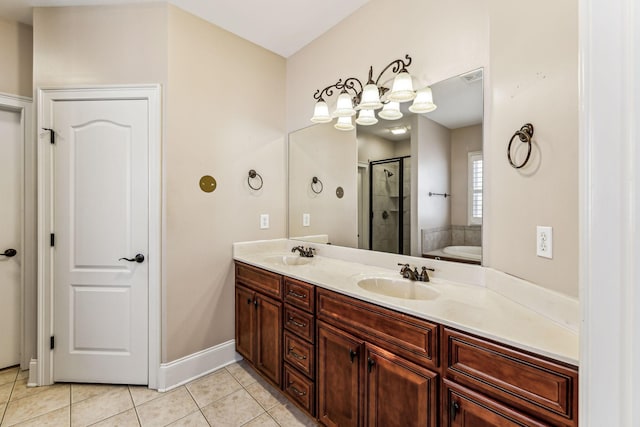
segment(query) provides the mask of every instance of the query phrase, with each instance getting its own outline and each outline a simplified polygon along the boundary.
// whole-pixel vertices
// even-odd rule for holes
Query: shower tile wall
[[[373,199],[373,216],[372,220],[373,230],[373,249],[380,251],[397,253],[398,243],[397,237],[398,223],[398,206],[399,202],[398,191],[398,184],[397,180],[399,176],[397,164],[388,164],[383,167],[378,165],[372,169],[373,173],[373,186],[374,190]],[[390,178],[384,170],[385,168],[394,174]]]

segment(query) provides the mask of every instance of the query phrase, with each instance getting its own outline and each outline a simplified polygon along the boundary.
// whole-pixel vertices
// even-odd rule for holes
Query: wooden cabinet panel
[[[296,306],[309,312],[314,312],[315,300],[315,296],[314,292],[315,286],[300,281],[285,277],[284,282],[284,300],[285,302]]]
[[[294,308],[287,304],[285,304],[284,313],[284,320],[285,328],[312,343],[313,343],[315,338],[314,319],[313,315]]]
[[[280,385],[281,381],[282,347],[282,303],[263,296],[256,292],[257,307],[256,312],[256,346],[254,363],[261,372],[276,385]]]
[[[444,379],[442,414],[443,418],[443,427],[535,427],[551,426],[541,421],[531,418],[480,394]]]
[[[496,344],[445,328],[443,335],[445,348],[445,376],[461,384],[504,402],[519,409],[549,421],[556,425],[577,425],[577,388],[578,374],[577,370],[500,345]]]
[[[317,372],[318,396],[318,420],[326,426],[354,427],[362,424],[360,406],[362,400],[360,359],[363,355],[363,341],[324,323],[318,321],[318,368]]]
[[[254,300],[255,292],[241,286],[236,286],[235,297],[236,310],[235,325],[236,351],[251,362],[254,358],[254,350],[255,322],[254,318],[255,314]]]
[[[438,374],[403,359],[378,347],[366,344],[367,387],[366,392],[366,425],[372,427],[435,427],[437,423],[437,390]]]
[[[429,322],[335,293],[324,289],[316,289],[317,299],[316,306],[318,319],[332,323],[350,332],[363,336],[366,340],[389,350],[418,364],[434,369],[438,368],[438,325]]]
[[[289,363],[311,379],[314,377],[314,370],[315,364],[314,349],[313,345],[296,337],[292,334],[288,332],[284,332],[284,360]]]
[[[236,262],[235,267],[235,274],[236,282],[240,282],[245,286],[274,298],[280,300],[282,296],[282,276],[277,274],[241,263]]]
[[[315,414],[315,388],[313,382],[299,373],[289,365],[285,364],[284,367],[284,380],[283,389],[288,396],[289,396],[313,417]]]

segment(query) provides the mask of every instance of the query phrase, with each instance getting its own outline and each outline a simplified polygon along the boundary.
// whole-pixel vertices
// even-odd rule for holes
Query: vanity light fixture
[[[315,92],[313,96],[316,101],[312,123],[330,123],[334,118],[338,118],[334,128],[341,130],[349,131],[354,129],[352,117],[357,114],[356,124],[366,126],[376,124],[378,120],[374,111],[383,108],[377,116],[386,120],[396,120],[404,116],[400,110],[400,103],[414,101],[409,110],[414,113],[421,114],[435,110],[436,106],[433,102],[433,96],[430,87],[422,87],[415,92],[414,87],[414,80],[407,70],[413,60],[406,54],[404,59],[397,59],[388,64],[373,81],[373,66],[370,67],[368,79],[365,85],[357,78],[351,77],[344,80],[340,79],[335,83]],[[339,91],[335,109],[331,114],[325,98],[333,97],[334,91]],[[384,85],[391,79],[380,82],[383,76],[388,70],[395,75],[391,88]]]

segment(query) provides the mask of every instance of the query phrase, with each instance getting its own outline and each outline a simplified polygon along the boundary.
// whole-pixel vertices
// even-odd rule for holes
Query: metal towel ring
[[[312,179],[311,186],[312,191],[316,194],[320,194],[323,190],[323,184],[318,178],[314,176]],[[314,184],[319,184],[320,186],[320,188],[317,192],[315,188],[314,189]]]
[[[263,180],[260,174],[258,174],[255,170],[251,169],[248,174],[248,178],[247,181],[250,188],[254,190],[260,190],[263,186]],[[259,185],[255,187],[252,184],[251,180],[256,178],[260,179],[259,180]]]
[[[527,123],[519,130],[515,132],[510,141],[508,145],[507,152],[509,162],[513,168],[519,169],[526,165],[530,158],[532,146],[531,141],[534,131],[533,124]],[[520,165],[516,165],[513,161],[511,157],[511,147],[514,140],[518,136],[521,142],[528,144],[528,150],[527,155],[524,161]]]

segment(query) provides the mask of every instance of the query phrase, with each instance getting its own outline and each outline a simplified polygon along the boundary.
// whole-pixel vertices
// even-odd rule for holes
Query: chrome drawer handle
[[[290,385],[289,389],[293,391],[293,392],[299,396],[304,396],[306,395],[306,391],[304,392],[299,391],[297,388],[292,385],[291,384],[293,383],[290,383]]]
[[[292,323],[296,326],[303,328],[307,326],[306,324],[298,322],[292,317],[290,316],[288,320],[288,321]]]
[[[294,357],[300,360],[304,360],[308,357],[300,355],[293,351],[294,349],[295,348],[291,347],[288,349],[288,353],[292,355]]]
[[[289,290],[288,294],[298,298],[304,299],[308,296],[305,294],[301,294],[296,292],[292,290]]]

